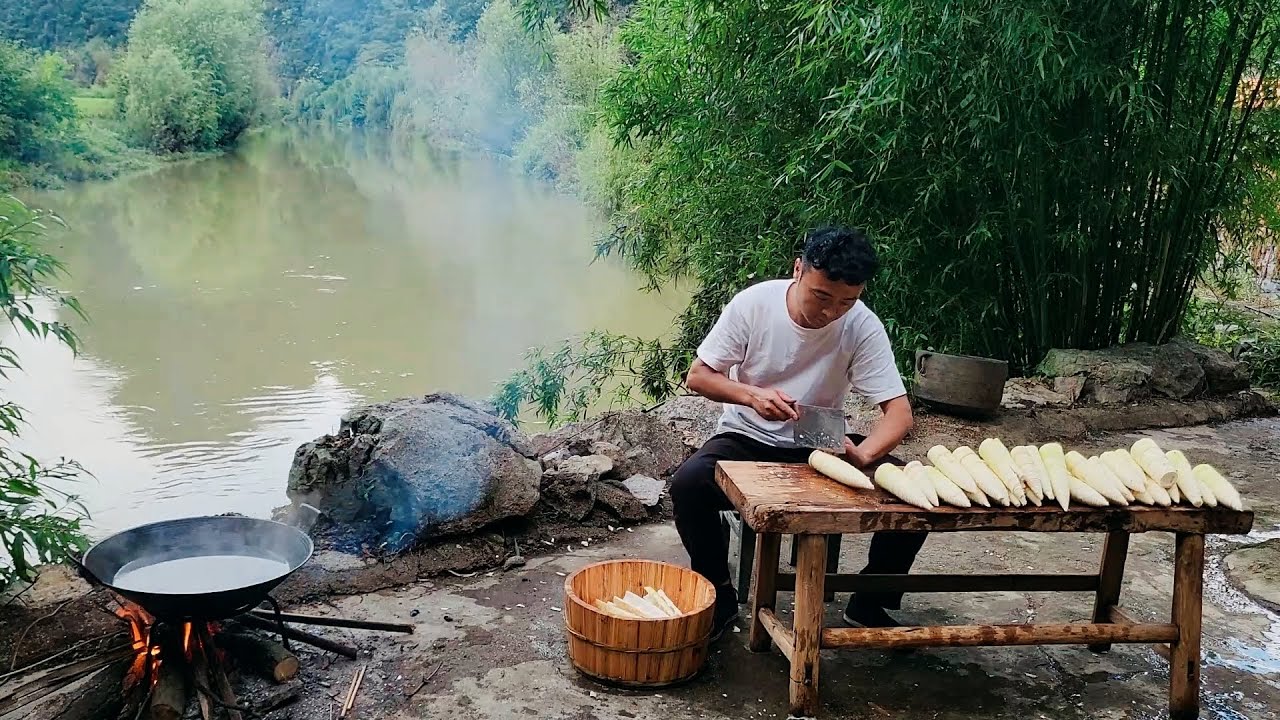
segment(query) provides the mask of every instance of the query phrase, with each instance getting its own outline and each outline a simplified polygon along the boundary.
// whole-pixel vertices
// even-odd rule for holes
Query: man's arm
[[[776,421],[798,418],[794,400],[785,393],[776,389],[756,387],[732,380],[726,374],[717,371],[700,359],[696,359],[686,378],[686,385],[692,391],[713,401],[750,407],[764,419]]]
[[[865,467],[892,451],[900,444],[913,425],[913,417],[911,407],[906,394],[881,403],[882,417],[875,424],[863,442],[856,445],[846,437],[845,450],[851,463],[858,467]]]

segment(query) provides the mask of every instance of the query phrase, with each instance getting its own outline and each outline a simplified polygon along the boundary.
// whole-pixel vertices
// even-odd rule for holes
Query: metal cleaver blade
[[[793,426],[793,438],[797,445],[804,447],[843,452],[846,426],[842,409],[800,404],[796,405],[798,417]]]

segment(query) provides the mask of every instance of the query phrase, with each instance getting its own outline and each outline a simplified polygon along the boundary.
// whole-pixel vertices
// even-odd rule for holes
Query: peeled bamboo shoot
[[[1142,438],[1133,444],[1131,454],[1136,463],[1143,469],[1146,474],[1167,489],[1175,484],[1177,476],[1176,471],[1170,463],[1166,455],[1151,438]]]
[[[887,463],[879,466],[875,471],[874,480],[875,484],[890,493],[907,503],[926,510],[934,509],[922,488],[912,482],[906,475],[902,468]]]
[[[918,461],[912,461],[905,466],[904,471],[908,478],[922,489],[925,495],[929,500],[930,504],[936,507],[940,504],[939,497],[932,480],[924,469],[924,465]]]
[[[1010,453],[1004,444],[1000,440],[993,438],[986,438],[980,444],[978,450],[979,455],[1003,483],[1008,491],[1011,498],[1018,505],[1026,505],[1026,494],[1024,488],[1024,482]]]
[[[1202,482],[1196,479],[1197,488],[1201,495],[1204,506],[1212,508],[1218,507],[1219,503],[1216,497],[1210,488]]]
[[[954,451],[953,455],[975,481],[979,490],[994,502],[1002,506],[1011,506],[1013,502],[1003,482],[992,471],[982,459],[967,446],[960,446]]]
[[[1033,446],[1017,446],[1012,449],[1010,454],[1027,488],[1029,497],[1033,494],[1039,498],[1046,498],[1045,487],[1048,483],[1047,472],[1040,457],[1038,449]]]
[[[1135,494],[1140,491],[1145,491],[1145,481],[1147,477],[1144,471],[1137,464],[1127,450],[1120,449],[1108,451],[1101,454],[1101,458],[1114,475],[1119,478],[1124,485]]]
[[[1205,485],[1213,494],[1219,504],[1237,511],[1243,511],[1242,500],[1238,492],[1231,483],[1214,468],[1207,464],[1201,464],[1193,467],[1193,475]]]
[[[1173,504],[1181,504],[1181,495],[1177,484],[1175,482],[1175,485],[1167,490]]]
[[[924,471],[925,475],[932,483],[939,498],[949,504],[958,507],[971,507],[970,500],[963,490],[956,485],[940,471],[932,466],[925,466]]]
[[[1173,501],[1168,491],[1158,484],[1159,483],[1150,478],[1146,478],[1146,492],[1153,500],[1154,504],[1163,507],[1168,507],[1172,505]]]
[[[1096,458],[1086,458],[1078,452],[1073,450],[1066,453],[1064,457],[1068,468],[1072,475],[1091,487],[1113,504],[1118,505],[1128,504],[1124,496],[1109,476]]]
[[[1069,492],[1071,499],[1088,506],[1097,507],[1103,507],[1109,504],[1107,499],[1090,486],[1075,476],[1069,476]]]
[[[946,447],[941,445],[936,445],[929,449],[927,456],[931,463],[972,498],[974,493],[980,492],[976,482]]]
[[[869,490],[874,489],[874,485],[868,477],[858,469],[849,463],[829,453],[814,449],[810,454],[808,462],[813,469],[837,482],[852,488]]]
[[[1193,473],[1191,465],[1181,451],[1171,450],[1166,454],[1166,458],[1175,470],[1175,486],[1181,496],[1189,503],[1195,507],[1201,507],[1204,503],[1200,482]]]
[[[1047,443],[1039,448],[1039,453],[1045,466],[1052,490],[1053,497],[1057,501],[1064,511],[1069,509],[1069,502],[1071,498],[1071,477],[1066,467],[1064,454],[1061,445],[1057,443]]]

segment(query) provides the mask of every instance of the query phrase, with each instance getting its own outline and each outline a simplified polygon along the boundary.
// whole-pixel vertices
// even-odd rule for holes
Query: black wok
[[[134,602],[160,620],[174,621],[226,619],[254,608],[266,599],[268,593],[309,559],[313,551],[312,541],[303,530],[274,521],[233,516],[208,516],[165,521],[134,527],[111,536],[90,547],[80,564],[93,578]],[[218,578],[190,574],[212,560],[216,562]],[[133,582],[145,575],[149,579],[140,585]]]

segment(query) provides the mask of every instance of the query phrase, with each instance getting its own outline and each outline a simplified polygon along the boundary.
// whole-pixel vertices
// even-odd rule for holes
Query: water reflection
[[[64,215],[72,229],[57,239],[71,274],[65,286],[80,298],[91,318],[81,329],[85,354],[76,359],[60,348],[13,337],[28,368],[6,391],[29,409],[31,427],[23,446],[42,456],[65,454],[80,460],[97,478],[84,488],[97,533],[160,518],[204,512],[238,511],[261,516],[280,501],[293,451],[299,443],[335,428],[340,415],[362,401],[446,389],[479,396],[519,363],[526,348],[594,327],[651,335],[664,333],[684,297],[643,295],[635,279],[611,263],[591,263],[590,250],[598,220],[577,202],[486,164],[445,160],[420,150],[280,135],[259,137],[234,156],[173,167],[155,173],[31,199]]]

